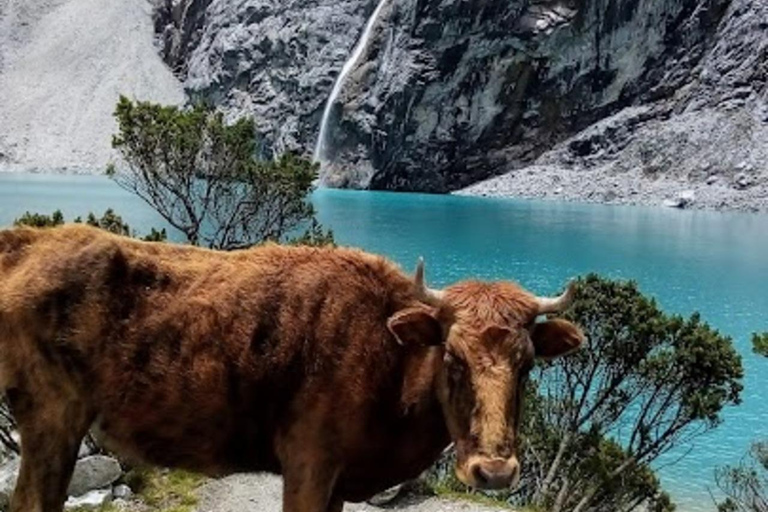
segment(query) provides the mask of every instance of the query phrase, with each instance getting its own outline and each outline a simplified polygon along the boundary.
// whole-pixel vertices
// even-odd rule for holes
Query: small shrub
[[[64,216],[60,210],[56,210],[50,215],[26,212],[20,217],[14,220],[14,226],[23,226],[38,227],[42,228],[47,227],[55,227],[64,224]]]

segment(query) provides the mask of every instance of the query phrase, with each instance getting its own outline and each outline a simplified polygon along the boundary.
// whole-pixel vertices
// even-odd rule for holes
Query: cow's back
[[[115,449],[161,464],[215,472],[242,470],[279,470],[273,441],[295,418],[298,407],[306,407],[307,390],[323,395],[338,382],[341,367],[361,354],[361,340],[372,353],[391,341],[383,328],[386,319],[409,292],[409,281],[393,265],[378,257],[344,249],[290,248],[270,245],[246,251],[223,253],[167,244],[149,244],[117,237],[88,227],[67,227],[50,230],[20,230],[0,234],[1,253],[0,304],[2,367],[10,385],[31,371],[50,373],[45,377],[59,379],[88,401],[99,429]],[[351,390],[363,386],[364,374],[352,370],[344,373]]]

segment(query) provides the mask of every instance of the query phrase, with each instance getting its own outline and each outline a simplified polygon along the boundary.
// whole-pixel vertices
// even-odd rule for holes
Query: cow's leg
[[[333,491],[338,472],[333,465],[323,464],[317,464],[304,460],[291,464],[283,470],[283,512],[337,512],[341,510],[332,499]]]
[[[41,392],[37,395],[26,394],[17,390],[13,390],[8,393],[10,405],[19,427],[21,438],[21,467],[15,491],[11,503],[10,512],[61,512],[66,496],[66,492],[76,460],[79,446],[90,424],[90,417],[83,405],[53,394],[47,397],[45,392]]]

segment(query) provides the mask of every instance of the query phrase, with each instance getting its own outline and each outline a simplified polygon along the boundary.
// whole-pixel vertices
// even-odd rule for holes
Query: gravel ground
[[[100,172],[112,157],[111,137],[116,128],[112,114],[120,94],[139,99],[165,103],[181,103],[185,99],[181,84],[162,61],[154,46],[151,7],[147,0],[0,0],[0,148],[0,171],[45,170],[49,171]]]
[[[201,500],[196,512],[279,512],[281,508],[281,482],[278,477],[265,475],[236,475],[207,483],[200,491]],[[509,509],[493,508],[469,502],[429,498],[427,499],[412,499],[393,507],[381,508],[366,504],[348,504],[344,507],[345,512],[379,512],[385,510],[397,512],[496,512]]]
[[[632,107],[599,122],[540,156],[534,164],[468,187],[456,194],[497,197],[519,197],[615,204],[676,205],[687,208],[763,212],[768,212],[768,123],[756,120],[754,115],[745,109],[728,110],[711,108],[666,118],[662,106],[658,112],[650,107]]]
[[[533,165],[471,186],[453,193],[459,195],[490,197],[525,198],[612,204],[624,204],[658,206],[676,206],[688,208],[729,211],[768,212],[768,183],[763,183],[746,190],[737,190],[724,178],[715,177],[708,183],[695,183],[675,177],[659,177],[653,180],[643,177],[639,171],[622,174],[605,173],[600,170],[575,170],[558,167]]]

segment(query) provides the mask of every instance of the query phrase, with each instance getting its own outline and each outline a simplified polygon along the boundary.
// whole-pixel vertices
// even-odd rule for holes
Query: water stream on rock
[[[358,62],[366,48],[367,44],[377,20],[384,6],[387,4],[388,0],[380,0],[376,8],[369,19],[363,32],[356,46],[338,76],[325,107],[321,122],[319,134],[314,152],[313,161],[323,163],[326,146],[327,129],[332,108],[336,101],[349,74]]]

